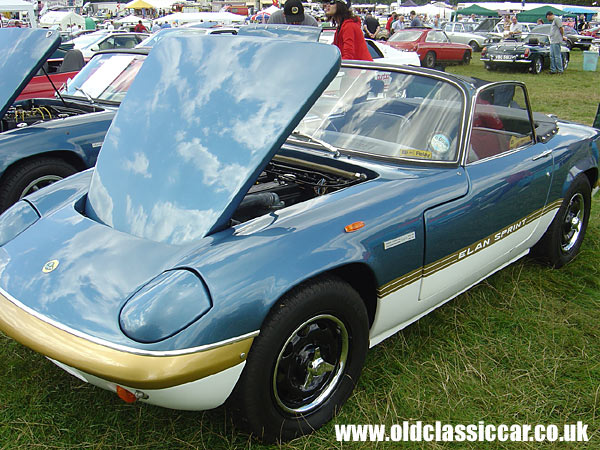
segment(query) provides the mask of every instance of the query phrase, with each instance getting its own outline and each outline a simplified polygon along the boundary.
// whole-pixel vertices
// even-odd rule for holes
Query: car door
[[[536,142],[528,101],[523,85],[515,83],[496,83],[478,92],[475,102],[467,154],[464,162],[469,184],[469,192],[466,196],[425,212],[426,248],[420,299],[427,306],[434,305],[458,294],[483,278],[526,253],[531,245],[537,241],[552,219],[555,205],[546,205],[552,174],[553,161],[552,154],[545,144]]]

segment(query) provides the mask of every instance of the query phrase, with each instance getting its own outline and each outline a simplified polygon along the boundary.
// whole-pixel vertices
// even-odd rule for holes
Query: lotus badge
[[[53,271],[58,267],[59,263],[59,261],[55,259],[56,260],[47,261],[49,262],[45,263],[42,269],[42,272],[47,273],[49,273]]]

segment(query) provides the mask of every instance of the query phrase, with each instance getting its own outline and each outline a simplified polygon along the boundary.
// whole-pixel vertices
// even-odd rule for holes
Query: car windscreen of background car
[[[302,121],[298,128],[301,132],[322,140],[340,149],[374,156],[431,161],[453,161],[457,160],[459,129],[463,112],[464,100],[460,90],[448,82],[432,77],[375,70],[353,69],[343,68]]]
[[[400,30],[402,31],[395,32],[389,40],[391,42],[412,42],[416,40],[421,36],[422,32],[421,30]]]
[[[71,82],[68,83],[63,93],[70,96],[85,97],[85,93],[96,100],[101,100],[121,102],[147,55],[133,54],[105,54],[94,57]]]

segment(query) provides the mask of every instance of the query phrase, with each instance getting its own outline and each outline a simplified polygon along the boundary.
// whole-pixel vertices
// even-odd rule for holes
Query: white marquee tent
[[[26,14],[29,20],[25,20],[31,23],[31,28],[36,28],[37,24],[35,19],[34,8],[34,4],[21,0],[0,0],[0,12],[18,12],[21,14]]]
[[[57,26],[59,26],[61,30],[65,30],[74,24],[79,25],[85,30],[85,18],[77,14],[72,11],[51,11],[41,16],[39,21],[41,27],[50,28]]]
[[[243,16],[234,14],[227,12],[199,12],[197,13],[175,13],[157,19],[153,22],[165,23],[163,22],[167,21],[171,23],[177,22],[178,25],[182,25],[187,23],[202,22],[215,22],[228,25],[234,23],[243,22],[246,18]]]

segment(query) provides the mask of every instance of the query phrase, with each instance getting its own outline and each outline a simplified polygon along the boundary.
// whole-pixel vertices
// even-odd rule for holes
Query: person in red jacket
[[[141,20],[139,20],[138,24],[135,26],[134,31],[135,32],[146,32],[148,31],[146,27],[143,25]]]
[[[371,61],[373,60],[367,47],[361,27],[360,19],[355,16],[349,8],[349,4],[342,0],[333,0],[325,4],[325,12],[328,18],[334,22],[337,26],[334,37],[333,44],[339,48],[343,60],[362,60]]]

